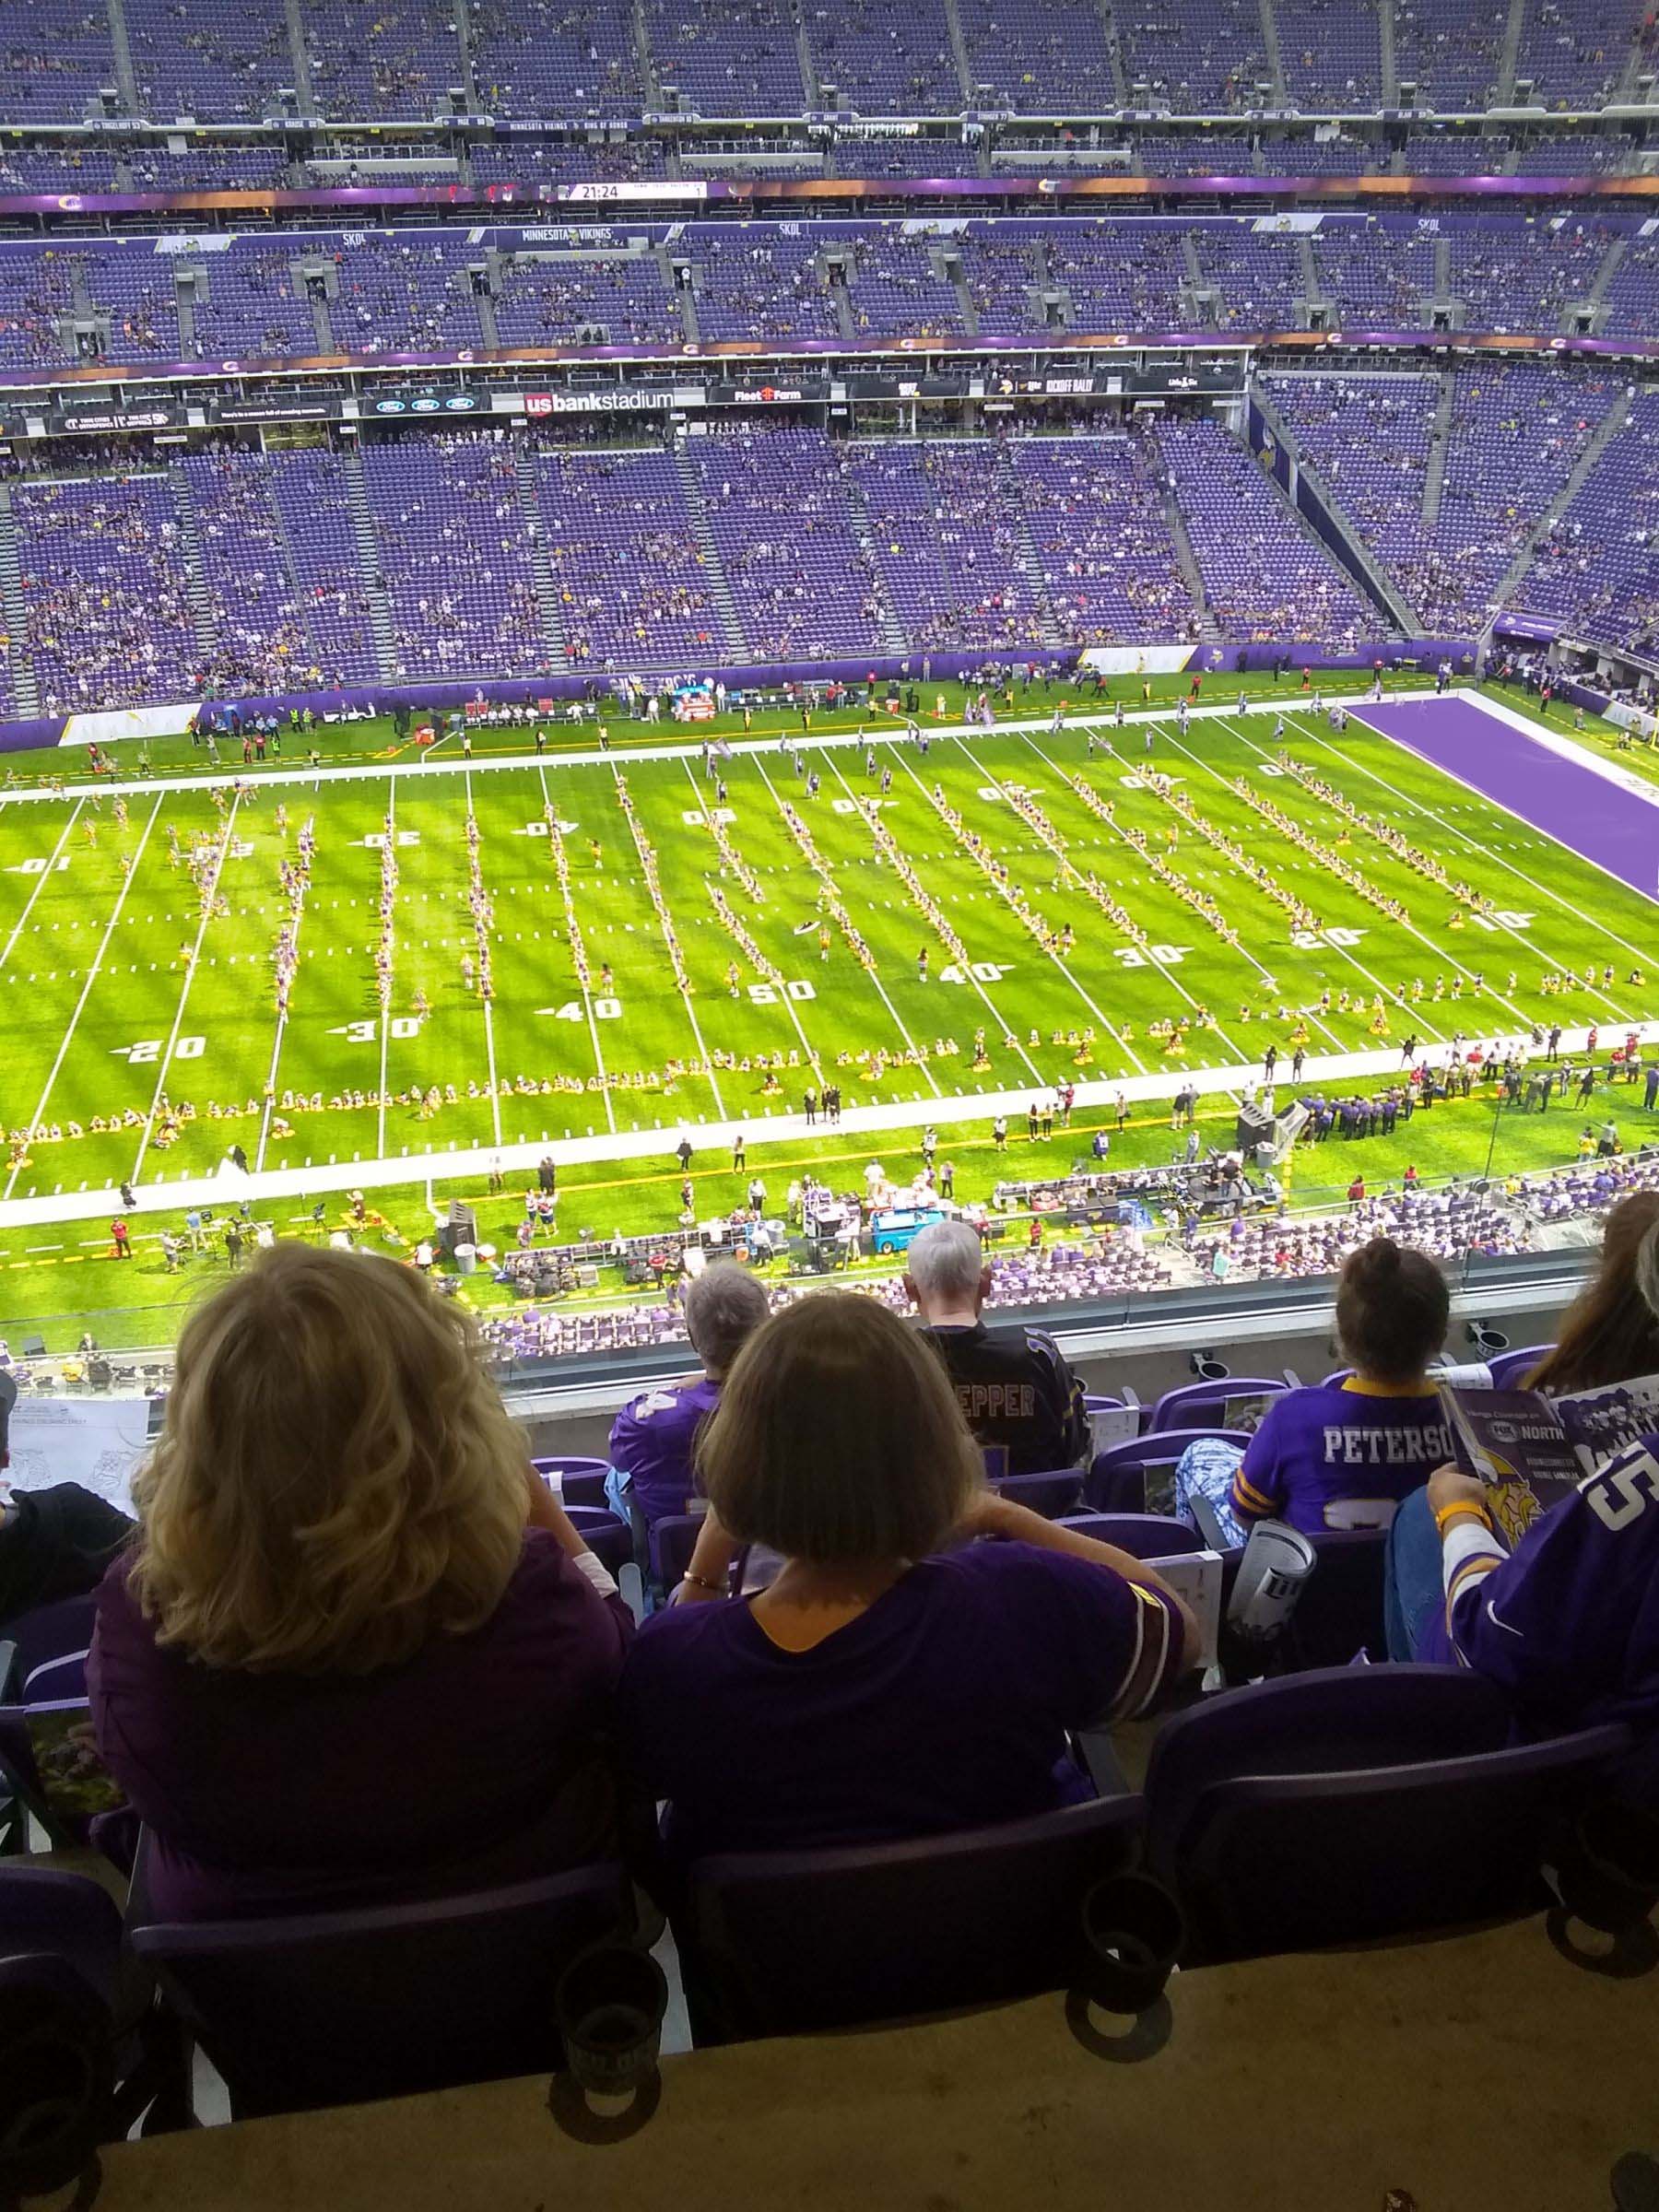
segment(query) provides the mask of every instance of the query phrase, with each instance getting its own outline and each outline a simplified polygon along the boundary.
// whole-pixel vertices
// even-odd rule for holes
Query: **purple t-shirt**
[[[1454,1455],[1450,1426],[1438,1393],[1430,1385],[1419,1394],[1397,1397],[1356,1385],[1348,1382],[1292,1390],[1272,1402],[1235,1475],[1230,1502],[1237,1516],[1247,1522],[1272,1516],[1307,1532],[1387,1527],[1400,1501]]]
[[[697,1432],[719,1402],[720,1383],[702,1376],[690,1382],[661,1385],[644,1393],[618,1413],[610,1436],[610,1463],[630,1477],[632,1497],[648,1525],[666,1516],[682,1514],[697,1488],[691,1465]]]
[[[1100,1565],[1022,1544],[985,1542],[917,1563],[861,1616],[804,1653],[780,1650],[741,1599],[669,1609],[646,1622],[625,1666],[620,1700],[625,1752],[653,1796],[671,1800],[667,1839],[676,1857],[881,1841],[1030,1817],[1075,1794],[1058,1778],[1067,1729],[1143,1711],[1181,1666],[1181,1622],[1166,1601]]]
[[[399,1902],[542,1876],[605,1854],[614,1844],[614,1779],[609,1748],[616,1688],[633,1624],[620,1599],[601,1599],[549,1532],[532,1528],[496,1613],[470,1635],[435,1637],[407,1663],[364,1676],[311,1676],[210,1667],[158,1643],[117,1560],[99,1589],[88,1687],[100,1755],[149,1830],[148,1902],[159,1918],[199,1919]]]
[[[1611,1722],[1627,1724],[1638,1740],[1620,1773],[1621,1785],[1636,1801],[1659,1812],[1659,1433],[1621,1452],[1530,1528],[1512,1555],[1481,1579],[1469,1578],[1453,1593],[1447,1612],[1433,1615],[1417,1654],[1420,1661],[1459,1660],[1497,1683],[1511,1697],[1521,1735],[1535,1739]]]

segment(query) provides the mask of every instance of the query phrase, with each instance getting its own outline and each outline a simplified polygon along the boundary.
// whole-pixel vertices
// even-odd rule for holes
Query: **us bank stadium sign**
[[[523,410],[532,418],[571,414],[665,410],[704,405],[705,394],[701,387],[678,389],[671,387],[605,387],[601,389],[533,392],[523,394]]]

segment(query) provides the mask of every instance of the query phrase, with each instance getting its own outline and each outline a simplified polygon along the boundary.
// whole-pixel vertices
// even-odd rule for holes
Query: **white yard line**
[[[121,887],[72,1016],[61,1040],[52,1068],[36,1107],[25,1126],[30,1129],[42,1121],[53,1085],[61,1069],[81,1016],[101,968],[101,962],[119,919],[165,794],[158,792],[130,867],[123,878]],[[9,1199],[21,1170],[21,1161],[11,1170],[0,1199]]]
[[[1143,1075],[1147,1072],[1145,1065],[1094,1003],[1077,982],[1059,956],[1039,946],[1035,937],[1026,932],[1022,922],[1021,928],[1023,936],[1038,950],[1045,951],[1048,958],[1079,996],[1119,1048]],[[1055,1087],[1050,1078],[1044,1077],[1031,1061],[1024,1046],[1019,1043],[1017,1030],[1013,1030],[997,1011],[989,996],[976,978],[972,978],[975,989],[998,1023],[1003,1036],[1014,1038],[1017,1053],[1036,1081],[1045,1091]],[[900,756],[900,763],[923,794],[928,804],[937,814],[937,808],[925,783]],[[1007,892],[992,879],[987,878],[994,888],[1012,908],[1012,902]],[[976,865],[971,854],[961,852],[961,856],[971,865]],[[948,831],[950,826],[940,817],[941,826]]]
[[[180,1035],[186,1006],[201,956],[203,945],[230,846],[240,792],[233,792],[231,803],[218,834],[217,861],[203,902],[203,909],[166,1046],[159,1066],[156,1088],[145,1122],[129,1182],[137,1182],[167,1082],[169,1067]]]
[[[586,984],[577,980],[586,1018],[608,1126],[614,1133],[616,1126],[614,1105],[590,991]],[[545,807],[552,806],[545,770],[538,760],[536,764]]]
[[[481,995],[484,1020],[494,1141],[499,1147],[502,1141],[500,1102],[497,1087],[497,1066],[493,1030],[492,1004],[489,997]],[[466,813],[470,818],[473,815],[471,774],[467,771],[465,782]],[[478,863],[478,881],[484,883],[481,856]]]
[[[805,1031],[794,1002],[785,987],[782,993],[782,1002],[798,1037],[803,1052],[816,1077],[821,1081],[823,1075],[820,1056]],[[688,759],[681,761],[698,800],[700,811],[706,813],[710,810],[699,788]]]
[[[274,1033],[272,1053],[263,1098],[260,1127],[254,1163],[254,1172],[263,1171],[275,1105],[276,1079],[288,1017],[286,1007],[278,1013]],[[298,952],[304,917],[304,891],[295,913],[292,940],[296,956],[295,983],[299,981]]]
[[[1335,760],[1368,777],[1401,803],[1481,857],[1488,867],[1497,866],[1582,923],[1583,911],[1564,896],[1535,881],[1512,861],[1496,854],[1479,841],[1445,819],[1441,814],[1398,789],[1368,764],[1335,748],[1316,730],[1306,733]],[[1368,722],[1363,726],[1390,744],[1402,745],[1405,750],[1498,812],[1522,824],[1531,834],[1540,834],[1535,826],[1455,773],[1421,755]],[[1652,957],[1651,948],[1638,948],[1598,920],[1595,924],[1603,935],[1630,955],[1642,969]],[[1635,896],[1643,896],[1617,874],[1564,842],[1559,849],[1596,870]],[[1517,724],[1520,718],[1506,711],[1500,718]],[[1488,702],[1470,696],[1467,703],[1485,706]],[[1541,958],[1546,957],[1535,947],[1529,947]],[[1357,711],[1352,718],[1363,721]]]
[[[56,865],[84,805],[84,800],[78,799],[48,861],[46,868],[40,873],[20,916],[0,953],[0,970],[4,969],[27,923],[41,892],[56,870]]]
[[[929,1063],[921,1056],[921,1052],[876,971],[866,971],[869,981],[880,997],[912,1058],[909,1064],[918,1069],[937,1099],[945,1095],[933,1074]],[[783,803],[766,771],[763,760],[757,757],[753,762],[781,815]]]
[[[699,1057],[705,1069],[718,1113],[723,1120],[727,1118],[715,1068],[703,1039],[689,993],[680,991],[676,983],[675,994],[681,1002],[696,1042]],[[636,825],[633,816],[625,809],[623,814],[644,877],[644,857],[638,841],[642,833]],[[647,894],[666,953],[669,944],[666,923],[650,898],[648,886]],[[602,756],[619,782],[621,773],[619,764],[611,756]]]
[[[482,775],[536,766],[537,757],[533,750],[495,753],[467,762],[461,759],[433,762],[366,759],[330,767],[259,770],[253,778],[260,786],[306,783],[318,790],[329,782],[415,777],[429,782],[472,771]],[[631,765],[635,762],[675,759],[688,752],[700,754],[707,733],[656,746],[631,747],[625,752],[595,750],[560,754],[549,762],[554,768]],[[79,797],[94,793],[101,796],[154,794],[157,778],[116,781],[98,777],[81,783],[15,789],[5,795],[9,806]],[[908,747],[910,742],[901,721],[867,728],[862,740],[856,731],[812,733],[798,740],[784,733],[783,751],[806,742],[821,749],[877,745]],[[240,762],[211,772],[167,778],[166,791],[209,791],[247,773]],[[731,759],[779,751],[779,735],[722,738]],[[993,736],[1052,731],[1053,712],[1039,717],[1006,720],[994,725]],[[962,722],[922,725],[929,742],[979,732]],[[1124,725],[1135,726],[1163,717],[1166,708],[1128,709]],[[1194,720],[1236,713],[1236,704],[1216,703],[1193,707]],[[1415,686],[1384,694],[1384,698],[1407,699],[1428,696],[1427,687]],[[1264,694],[1251,711],[1274,712],[1277,701]],[[1099,717],[1074,712],[1065,725]],[[1357,692],[1337,695],[1345,703],[1359,700]]]
[[[388,989],[383,1005],[377,988],[377,1000],[381,1051],[377,1104],[377,1157],[384,1159],[389,1040],[392,1013],[392,994]],[[395,782],[389,780],[382,825],[383,832],[395,863]],[[389,916],[389,958],[395,959],[395,932],[394,924],[396,890],[394,886],[392,896],[392,911]],[[376,918],[378,922],[378,889],[376,895]],[[394,971],[389,968],[389,982]]]

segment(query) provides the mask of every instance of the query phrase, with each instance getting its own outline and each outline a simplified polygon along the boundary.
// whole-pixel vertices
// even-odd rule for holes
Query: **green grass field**
[[[1102,1080],[1257,1062],[1268,1040],[1317,1055],[1511,1033],[1535,1019],[1619,1026],[1659,1016],[1659,987],[1626,980],[1650,958],[1653,904],[1357,725],[1340,745],[1286,693],[1290,758],[1494,903],[1453,929],[1453,897],[1278,767],[1262,718],[1196,720],[1183,741],[1172,718],[1118,734],[1116,758],[1089,750],[1089,725],[877,748],[892,777],[877,837],[860,809],[883,796],[856,749],[802,739],[729,761],[722,852],[694,737],[684,759],[488,762],[481,737],[472,772],[387,775],[365,748],[358,773],[292,783],[258,776],[221,819],[210,793],[154,782],[129,793],[124,827],[112,801],[9,791],[0,806],[0,1035],[6,1129],[59,1131],[11,1147],[3,1196],[53,1202],[135,1175],[147,1186],[212,1172],[234,1143],[255,1167],[340,1175],[356,1162],[408,1159],[410,1182],[374,1199],[402,1233],[419,1233],[427,1153],[663,1129],[660,1155],[587,1161],[561,1171],[564,1231],[659,1226],[675,1212],[672,1147],[682,1124],[715,1124],[699,1142],[709,1211],[737,1197],[723,1147],[736,1124],[766,1172],[828,1155],[855,1163],[914,1142],[913,1133],[761,1146],[769,1112],[793,1112],[807,1084],[839,1081],[847,1107],[935,1109],[965,1197],[993,1175],[974,1095]],[[96,1224],[0,1230],[6,1325],[125,1305],[156,1311],[120,1342],[165,1337],[181,1286],[148,1254],[117,1266]],[[276,874],[309,814],[317,836],[288,1018],[277,1020],[271,956],[288,907]],[[1425,1175],[1482,1163],[1493,1117],[1471,1100],[1416,1139]],[[467,987],[470,804],[493,921],[494,1001]],[[169,833],[222,841],[225,912],[204,920],[188,874],[170,862]],[[397,864],[389,1020],[382,1020],[372,959],[387,807]],[[1503,1138],[1505,1164],[1540,1166],[1574,1149],[1564,1112]],[[1113,1161],[1169,1158],[1168,1117],[1145,1107]],[[1099,1114],[1041,1159],[1064,1167]],[[568,906],[546,817],[552,809],[570,872]],[[1176,807],[1147,786],[1147,768],[1175,780]],[[259,1209],[286,1223],[310,1209],[277,1199]],[[1294,929],[1283,898],[1312,910],[1317,926]],[[195,1109],[171,1137],[162,1102]],[[518,1215],[516,1194],[498,1200],[500,1237]],[[1239,857],[1268,869],[1280,897],[1247,875]],[[1582,980],[1549,996],[1543,979],[1571,970]],[[778,1058],[781,1093],[766,1096],[764,1065]],[[1192,901],[1213,901],[1232,944]],[[1175,1050],[1155,1025],[1186,1025]],[[571,915],[589,968],[582,989]],[[675,946],[692,989],[675,987]]]

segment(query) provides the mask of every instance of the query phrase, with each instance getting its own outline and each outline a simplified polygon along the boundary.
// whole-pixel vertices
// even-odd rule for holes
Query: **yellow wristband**
[[[1489,1515],[1484,1507],[1472,1501],[1459,1500],[1435,1512],[1436,1528],[1443,1536],[1448,1526],[1455,1518],[1465,1515],[1474,1518],[1488,1529],[1492,1526]]]

